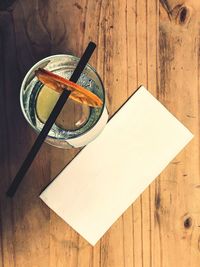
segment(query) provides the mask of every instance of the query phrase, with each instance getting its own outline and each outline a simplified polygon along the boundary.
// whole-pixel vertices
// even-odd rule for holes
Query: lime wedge
[[[37,98],[36,106],[36,110],[38,118],[44,123],[46,122],[57,101],[59,98],[60,94],[55,91],[44,85],[40,91]]]

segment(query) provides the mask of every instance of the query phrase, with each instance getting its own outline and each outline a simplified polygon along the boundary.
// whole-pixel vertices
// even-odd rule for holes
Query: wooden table
[[[18,1],[5,1],[8,5],[13,2],[11,6],[0,11],[0,126],[0,179],[1,201],[0,226],[0,267],[139,267],[198,267],[200,263],[200,193],[199,164],[199,102],[199,69],[200,65],[199,56],[200,49],[199,34],[199,16],[200,4],[194,0],[164,0],[160,1],[152,0],[70,0],[20,0]],[[195,138],[169,165],[165,170],[118,220],[98,243],[94,248],[93,248],[46,206],[38,197],[39,193],[72,158],[78,151],[74,149],[66,151],[44,144],[14,199],[7,199],[4,194],[36,136],[23,117],[19,103],[19,93],[21,81],[29,68],[40,59],[52,54],[69,53],[79,56],[90,40],[96,42],[98,47],[90,63],[99,71],[106,89],[108,110],[111,114],[143,83],[171,112],[195,134]]]

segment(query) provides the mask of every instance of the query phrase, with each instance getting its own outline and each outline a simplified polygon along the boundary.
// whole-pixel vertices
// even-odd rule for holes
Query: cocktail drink
[[[63,148],[80,147],[86,145],[96,137],[102,130],[106,124],[108,119],[108,115],[105,103],[105,91],[101,80],[94,68],[87,64],[77,83],[86,90],[86,96],[80,94],[80,92],[73,91],[64,106],[55,123],[51,129],[46,140],[46,142],[57,147]],[[51,112],[60,95],[62,90],[64,90],[64,85],[60,91],[53,90],[54,84],[52,85],[42,80],[38,74],[44,74],[37,70],[44,69],[44,73],[49,71],[66,79],[69,79],[79,60],[79,58],[69,55],[55,55],[46,58],[40,61],[32,67],[25,77],[21,89],[20,96],[21,108],[26,119],[36,132],[40,132]],[[96,97],[98,104],[93,103],[87,99],[87,93]],[[65,86],[65,90],[69,87]]]

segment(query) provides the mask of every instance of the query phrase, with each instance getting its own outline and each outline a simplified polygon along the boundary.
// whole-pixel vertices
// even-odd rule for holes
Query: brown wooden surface
[[[0,11],[0,171],[1,212],[0,217],[0,267],[138,267],[198,267],[200,263],[200,193],[199,164],[199,100],[199,53],[200,49],[199,34],[199,1],[193,0],[180,1],[176,0],[114,0],[18,0],[8,10]],[[106,88],[108,109],[111,115],[142,83],[181,121],[195,134],[195,138],[169,165],[165,170],[124,214],[118,220],[94,248],[93,248],[56,215],[46,207],[38,197],[39,193],[70,160],[76,154],[76,150],[64,151],[45,144],[33,164],[13,201],[3,195],[36,136],[26,123],[20,110],[19,99],[20,84],[27,70],[40,59],[51,54],[71,52],[79,57],[90,39],[96,42],[98,47],[91,61],[101,76]]]

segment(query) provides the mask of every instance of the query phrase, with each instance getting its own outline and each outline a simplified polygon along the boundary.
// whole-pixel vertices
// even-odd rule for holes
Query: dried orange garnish
[[[96,95],[90,91],[77,84],[58,75],[54,73],[41,68],[39,68],[39,69],[35,71],[35,73],[38,79],[45,85],[59,93],[62,93],[63,90],[66,89],[71,91],[70,98],[80,103],[85,104],[92,107],[101,107],[103,103],[101,99]]]

